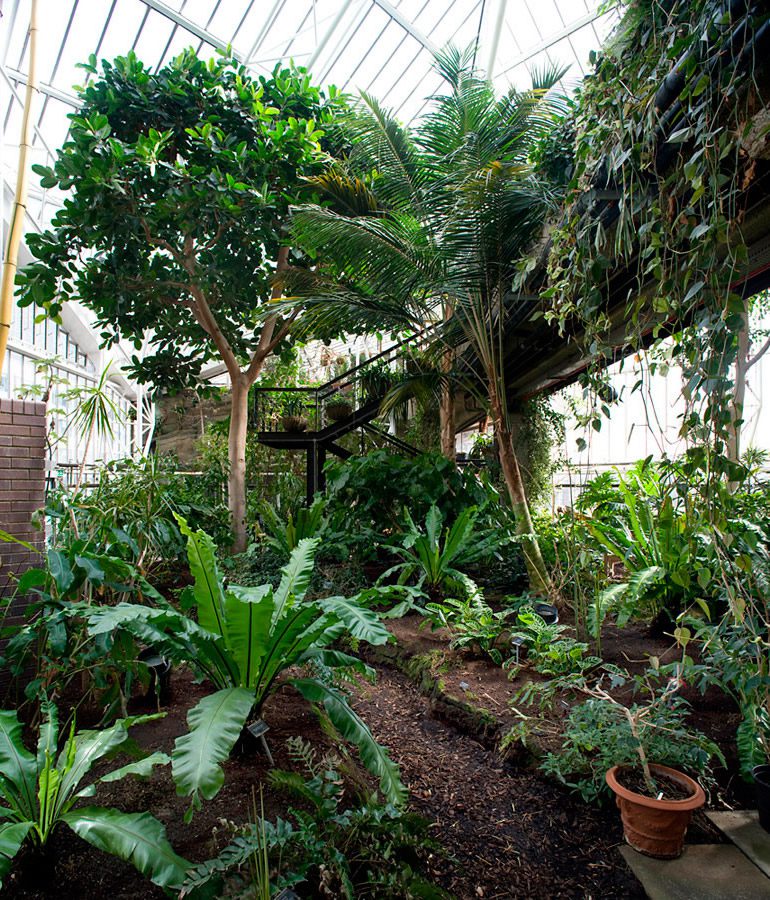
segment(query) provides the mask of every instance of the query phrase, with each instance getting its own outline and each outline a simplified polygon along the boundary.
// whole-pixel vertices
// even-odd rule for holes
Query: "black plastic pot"
[[[755,766],[752,772],[755,781],[756,793],[760,824],[764,830],[770,832],[770,764]]]
[[[139,658],[148,668],[150,675],[150,683],[145,697],[147,701],[157,702],[160,706],[166,706],[170,704],[172,696],[171,683],[171,663],[152,648],[146,648],[140,652]]]
[[[559,618],[558,609],[554,605],[542,602],[534,603],[534,612],[542,618],[547,625],[558,624]]]

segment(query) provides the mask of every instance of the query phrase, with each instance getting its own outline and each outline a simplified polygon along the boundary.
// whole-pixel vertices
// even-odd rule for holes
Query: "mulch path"
[[[388,744],[410,791],[412,808],[433,822],[432,835],[448,850],[448,858],[433,857],[428,863],[435,879],[458,898],[630,898],[646,896],[633,875],[627,869],[617,849],[623,836],[616,810],[588,807],[564,790],[532,772],[503,764],[498,756],[473,739],[432,718],[429,701],[399,673],[386,669],[379,671],[377,685],[366,688],[356,705],[378,738]]]
[[[427,862],[431,876],[457,898],[640,898],[645,896],[617,852],[622,836],[616,810],[593,808],[531,771],[506,764],[471,737],[432,717],[430,703],[401,673],[381,666],[376,684],[363,686],[354,704],[402,767],[402,776],[411,793],[411,807],[431,822],[432,835],[446,850],[446,856],[432,855]],[[253,789],[266,782],[267,762],[260,754],[248,758],[234,758],[227,764],[225,786],[215,799],[205,804],[188,827],[181,821],[188,802],[176,796],[168,769],[159,771],[148,781],[127,780],[100,788],[95,802],[131,811],[149,810],[165,824],[174,849],[194,862],[214,856],[230,837],[226,820],[242,823],[249,818]],[[2,896],[31,900],[70,897],[80,900],[142,900],[164,896],[129,866],[91,847],[63,827],[54,838],[46,863],[28,856],[7,880]],[[265,707],[271,747],[279,768],[292,768],[286,752],[286,739],[299,733],[320,749],[330,746],[309,706],[290,690],[282,690]],[[184,732],[186,713],[207,688],[193,684],[187,672],[174,674],[175,701],[165,719],[136,728],[132,734],[146,749],[170,751],[175,737]],[[266,814],[270,819],[284,812],[289,799],[269,789],[265,791]]]

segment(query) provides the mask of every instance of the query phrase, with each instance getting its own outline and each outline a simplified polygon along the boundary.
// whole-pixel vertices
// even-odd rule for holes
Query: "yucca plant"
[[[55,830],[63,824],[95,847],[129,862],[156,884],[165,888],[179,888],[190,864],[175,852],[168,841],[163,825],[148,812],[127,813],[111,808],[78,805],[80,800],[93,796],[99,782],[115,782],[129,775],[147,776],[155,766],[169,763],[169,757],[162,753],[156,753],[109,772],[90,784],[82,784],[95,763],[118,750],[126,743],[130,726],[158,717],[149,716],[121,719],[108,729],[75,731],[74,721],[60,753],[58,715],[54,703],[46,701],[42,704],[43,717],[35,755],[26,749],[22,739],[22,726],[15,711],[0,710],[0,796],[4,804],[0,808],[0,884],[11,868],[15,856],[26,842],[43,849]]]
[[[372,644],[384,644],[391,637],[377,614],[352,598],[336,596],[308,601],[305,596],[313,569],[318,539],[301,539],[284,568],[278,587],[225,585],[217,567],[214,542],[203,531],[192,531],[182,517],[177,517],[188,544],[188,557],[195,584],[184,593],[183,604],[196,609],[197,621],[171,609],[155,609],[129,604],[94,611],[90,618],[92,634],[124,628],[172,660],[187,663],[213,682],[217,690],[200,701],[188,714],[189,733],[178,738],[172,756],[172,770],[179,794],[192,797],[188,820],[204,798],[212,798],[225,782],[222,766],[250,718],[258,714],[288,668],[306,665],[322,670],[348,668],[368,677],[374,673],[358,659],[330,646],[344,634]],[[279,683],[289,683],[310,702],[321,704],[341,736],[357,746],[363,763],[380,778],[381,789],[390,802],[401,803],[406,798],[397,767],[376,741],[363,721],[348,704],[344,693],[311,672],[308,676],[285,678]]]

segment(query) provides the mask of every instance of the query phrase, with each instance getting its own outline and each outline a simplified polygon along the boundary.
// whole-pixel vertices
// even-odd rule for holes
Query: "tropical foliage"
[[[161,887],[180,888],[189,864],[174,852],[159,821],[147,812],[129,813],[93,805],[83,806],[80,801],[93,796],[99,783],[116,782],[130,775],[148,776],[156,765],[166,765],[170,760],[165,754],[156,753],[108,772],[90,783],[84,783],[90,771],[99,761],[121,749],[127,743],[129,727],[154,718],[144,717],[119,720],[108,729],[76,731],[73,723],[60,751],[57,708],[46,700],[42,704],[43,717],[35,753],[30,752],[22,741],[22,725],[14,711],[0,711],[0,794],[4,805],[0,812],[0,885],[10,870],[15,856],[26,842],[38,848],[46,847],[54,831],[64,825],[96,848],[132,863],[139,871]]]
[[[402,803],[406,795],[396,766],[347,702],[345,695],[319,673],[342,666],[368,676],[369,669],[355,657],[330,647],[342,635],[374,644],[384,644],[390,637],[376,613],[359,604],[355,598],[333,597],[309,601],[305,596],[313,570],[317,539],[303,539],[294,550],[275,590],[269,584],[253,587],[225,586],[218,567],[213,542],[204,532],[193,532],[180,517],[179,524],[188,541],[188,557],[195,584],[186,591],[183,604],[196,610],[197,622],[167,605],[151,609],[127,603],[94,611],[88,618],[92,636],[123,629],[150,644],[170,659],[189,663],[217,687],[188,713],[189,733],[178,738],[172,757],[172,770],[179,794],[192,796],[188,817],[221,789],[225,777],[221,767],[252,715],[258,716],[281,676],[293,666],[311,666],[311,675],[284,679],[310,702],[320,704],[343,737],[358,746],[363,763],[379,777],[383,793],[391,802]]]

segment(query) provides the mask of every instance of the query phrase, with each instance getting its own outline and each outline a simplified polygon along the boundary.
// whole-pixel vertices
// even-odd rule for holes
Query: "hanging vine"
[[[757,158],[767,152],[767,113],[756,75],[767,54],[767,5],[709,0],[634,0],[626,5],[619,30],[594,61],[594,72],[584,81],[574,108],[574,162],[567,213],[553,234],[548,263],[548,314],[564,333],[579,334],[597,373],[614,355],[620,329],[625,350],[639,350],[661,336],[674,335],[678,360],[684,369],[686,410],[681,432],[722,451],[731,425],[732,367],[745,306],[734,285],[746,272],[747,252],[742,231],[745,199],[757,174]],[[609,297],[621,298],[621,317],[610,313]]]

